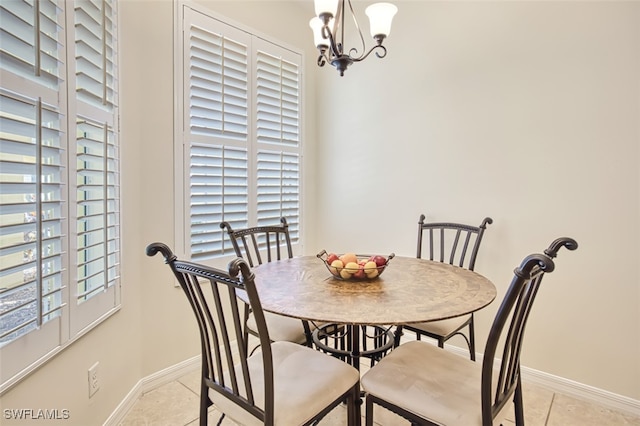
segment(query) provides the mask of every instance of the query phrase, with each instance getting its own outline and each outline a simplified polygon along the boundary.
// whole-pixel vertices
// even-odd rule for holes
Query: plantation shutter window
[[[181,89],[181,105],[177,105],[178,129],[183,129],[176,136],[176,175],[180,181],[176,185],[183,201],[176,206],[176,236],[178,250],[183,256],[202,262],[215,264],[217,258],[235,254],[225,230],[220,228],[220,223],[226,221],[235,229],[252,226],[280,224],[280,217],[286,217],[295,249],[300,243],[300,208],[302,151],[300,140],[301,71],[302,55],[260,36],[253,35],[251,30],[231,24],[195,3],[183,3],[177,17],[181,49],[175,59],[182,65],[175,85]]]
[[[120,303],[120,243],[117,38],[115,0],[13,0],[0,2],[0,270],[0,394],[119,309]]]

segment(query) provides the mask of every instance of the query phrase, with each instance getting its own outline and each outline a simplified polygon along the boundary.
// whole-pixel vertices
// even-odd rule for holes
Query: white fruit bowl
[[[321,259],[333,277],[340,280],[351,281],[363,281],[376,279],[383,273],[390,261],[396,255],[393,253],[386,257],[378,255],[358,255],[350,253],[344,254],[327,253],[326,249],[317,254],[317,258]]]

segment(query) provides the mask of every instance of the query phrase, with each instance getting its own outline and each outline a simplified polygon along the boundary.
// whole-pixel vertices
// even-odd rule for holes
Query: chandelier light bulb
[[[339,0],[314,0],[314,3],[316,16],[320,17],[324,14],[332,15],[330,17],[335,17],[337,12]]]
[[[321,19],[317,17],[315,17],[310,20],[309,25],[312,30],[314,37],[314,42],[315,46],[319,49],[323,48],[325,49],[329,47],[329,41],[323,37],[322,33],[323,23]]]
[[[376,3],[371,5],[365,9],[365,13],[369,17],[370,23],[370,32],[372,37],[377,40],[380,36],[383,38],[387,37],[390,33],[392,20],[398,10],[395,5],[388,3]]]

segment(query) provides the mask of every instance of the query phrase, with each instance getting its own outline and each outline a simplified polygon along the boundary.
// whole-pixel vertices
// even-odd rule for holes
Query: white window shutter
[[[249,41],[247,35],[212,18],[185,8],[185,27],[183,45],[187,62],[185,68],[185,104],[187,108],[189,159],[189,225],[190,233],[188,245],[192,260],[204,261],[234,252],[224,230],[219,226],[222,221],[226,221],[236,228],[247,226],[249,205],[249,163],[247,145],[249,130],[249,100],[248,79]]]
[[[287,217],[292,242],[297,242],[299,237],[300,211],[300,120],[300,57],[283,48],[269,44],[259,43],[257,47],[256,76],[256,137],[258,149],[257,156],[257,184],[256,188],[257,204],[257,221],[259,225],[278,224],[280,217]]]
[[[299,147],[299,75],[299,65],[258,49],[257,54],[256,76],[257,80],[256,93],[256,112],[257,132],[256,136],[259,143],[272,143],[294,147]],[[269,47],[272,52],[277,47]]]
[[[233,249],[224,230],[218,225],[223,221],[227,221],[235,228],[247,227],[248,191],[248,179],[247,174],[248,162],[246,149],[202,144],[192,144],[191,148],[190,171],[190,190],[191,256],[193,260],[201,261],[225,254],[233,253]]]
[[[77,249],[77,285],[76,298],[79,304],[100,294],[116,283],[119,276],[120,254],[119,223],[118,159],[115,133],[112,127],[106,123],[99,123],[80,116],[77,125],[77,183],[76,213],[77,227],[76,231]]]
[[[299,243],[300,215],[300,186],[301,172],[300,119],[301,55],[253,35],[249,31],[227,23],[195,4],[182,5],[182,51],[179,56],[182,66],[180,85],[182,89],[181,134],[176,151],[185,157],[177,163],[177,175],[182,176],[185,206],[179,206],[176,212],[178,231],[177,237],[183,241],[184,255],[194,260],[215,263],[215,258],[235,253],[227,235],[219,226],[224,220],[236,229],[265,224],[279,224],[282,215],[288,219],[293,243]]]
[[[102,300],[80,307],[75,307],[72,331],[78,331],[92,322],[103,310],[115,307],[119,302],[118,281],[120,277],[119,166],[119,148],[117,134],[118,119],[117,112],[116,32],[115,25],[117,18],[114,0],[88,1],[73,1],[74,26],[73,30],[75,69],[70,81],[76,102],[77,118],[69,124],[70,134],[75,135],[75,145],[73,167],[75,189],[69,199],[74,202],[75,236],[72,246],[76,253],[76,263],[70,274],[76,286],[73,292],[77,306],[99,296]]]
[[[113,108],[115,104],[116,66],[115,61],[115,30],[113,0],[96,2],[86,1],[74,1],[76,77],[76,91],[78,100],[96,106],[102,105],[109,109]]]
[[[117,310],[119,303],[119,182],[117,100],[117,41],[115,0],[14,0],[0,2],[1,37],[0,45],[0,261],[0,357],[3,361],[0,371],[0,393],[56,354],[83,333]]]
[[[57,107],[44,104],[37,98],[29,98],[2,92],[0,99],[0,126],[2,133],[0,152],[0,248],[2,292],[0,292],[0,346],[36,328],[60,315],[62,306],[63,237],[62,226],[63,213],[64,165],[65,152],[62,142],[61,122],[63,118]]]

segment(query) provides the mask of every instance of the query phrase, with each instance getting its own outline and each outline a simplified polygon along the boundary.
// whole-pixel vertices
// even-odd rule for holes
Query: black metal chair
[[[249,227],[242,229],[235,229],[227,222],[221,222],[220,227],[226,230],[237,256],[245,259],[252,268],[266,262],[283,259],[285,255],[289,258],[293,257],[289,228],[286,218],[282,217],[279,225]],[[306,321],[266,312],[265,316],[272,341],[289,341],[310,346],[312,345],[312,326]],[[245,331],[257,337],[257,329],[251,311],[247,308],[245,312]]]
[[[456,223],[424,223],[425,215],[421,215],[418,223],[417,258],[422,258],[423,249],[428,248],[428,259],[434,260],[473,270],[487,224],[492,224],[493,220],[489,217],[485,218],[479,226],[474,226]],[[403,328],[414,332],[418,341],[423,335],[437,340],[439,348],[443,348],[446,341],[456,335],[462,336],[465,340],[469,349],[471,359],[475,361],[475,346],[474,317],[473,313],[464,316],[438,321],[405,325],[396,330],[397,346],[402,333]],[[467,336],[463,333],[467,327]]]
[[[208,424],[208,407],[214,405],[223,414],[218,425],[226,415],[239,424],[250,425],[314,425],[335,407],[346,401],[348,425],[357,425],[360,421],[358,401],[360,397],[359,374],[353,367],[305,346],[289,342],[271,342],[266,322],[254,281],[255,277],[244,259],[238,258],[229,263],[228,272],[189,262],[179,260],[164,243],[152,243],[145,249],[148,257],[160,252],[180,283],[196,317],[200,333],[202,360],[200,399],[200,425]],[[250,356],[246,352],[245,337],[237,293],[246,292],[254,316],[260,342],[260,349]]]
[[[562,246],[574,251],[577,247],[576,241],[570,238],[560,238],[555,240],[543,254],[533,254],[525,258],[515,271],[515,275],[499,308],[490,331],[481,365],[448,351],[444,351],[427,342],[413,341],[401,345],[384,358],[362,377],[361,383],[366,394],[366,425],[373,426],[373,404],[379,405],[409,420],[412,424],[427,425],[469,426],[476,425],[488,426],[499,422],[506,413],[507,404],[513,400],[517,425],[524,425],[524,419],[520,370],[520,357],[524,336],[525,326],[544,274],[554,271],[555,265],[553,260]],[[496,353],[500,356],[499,370],[494,371]]]

